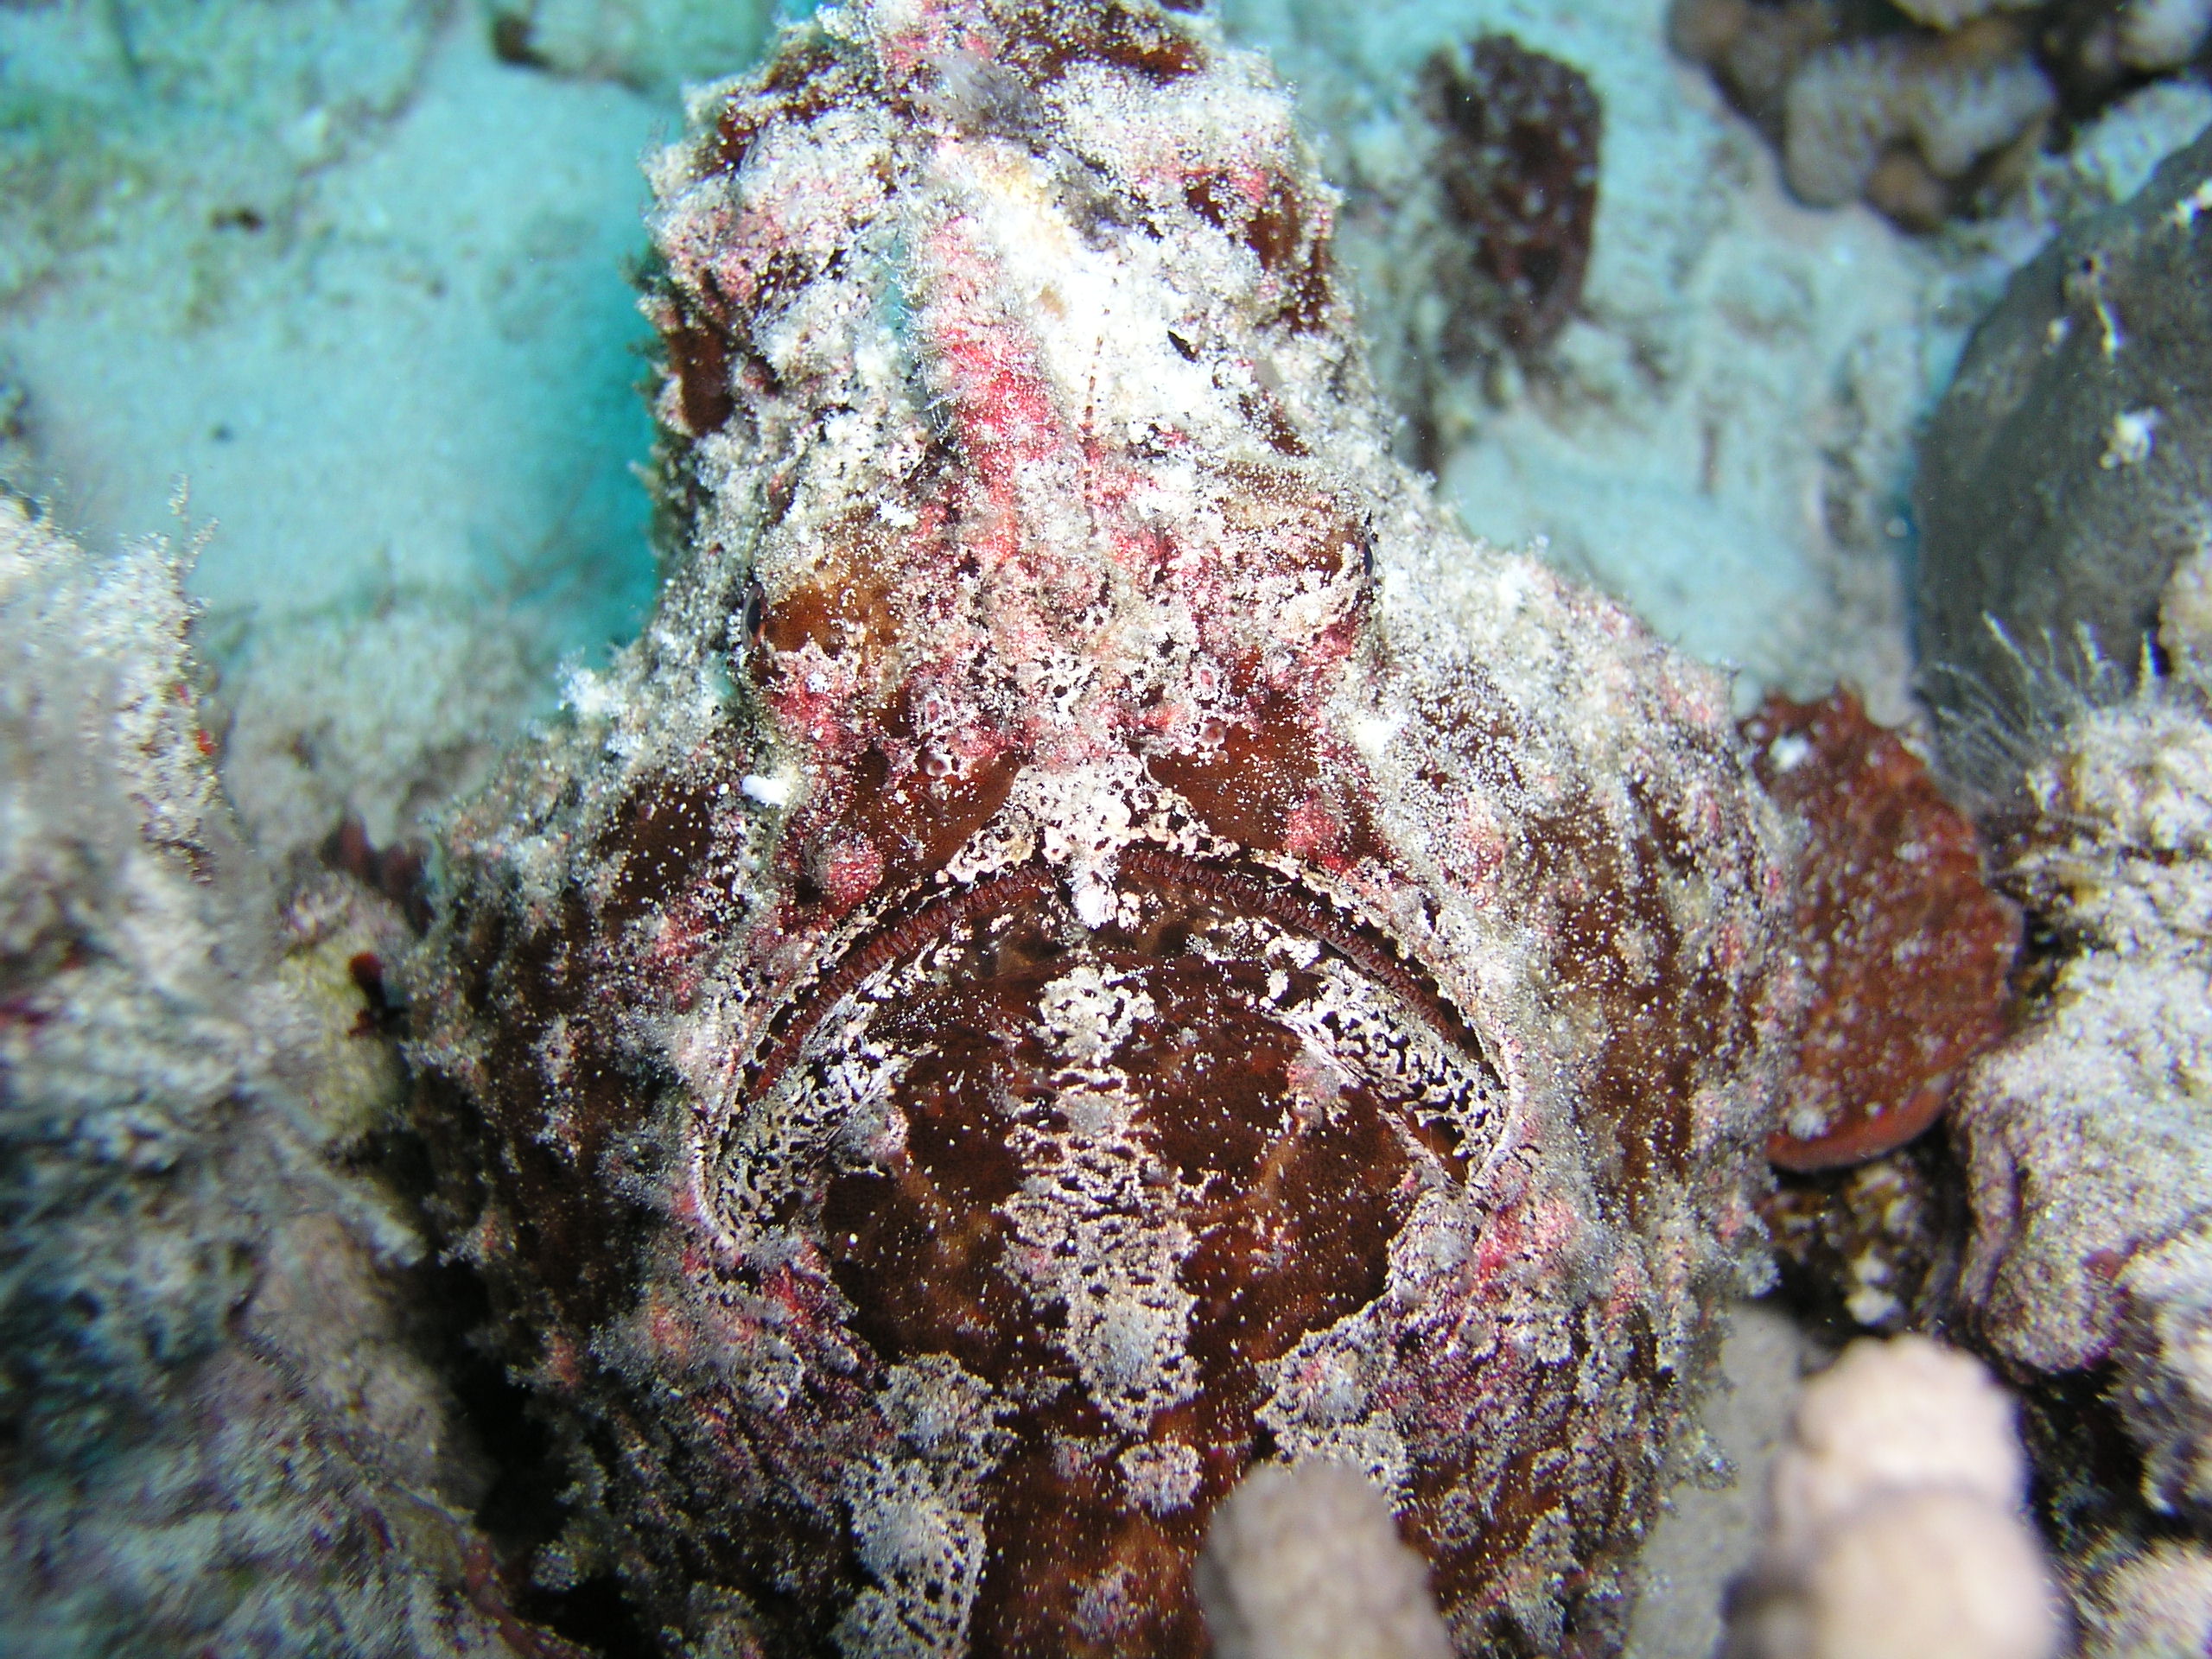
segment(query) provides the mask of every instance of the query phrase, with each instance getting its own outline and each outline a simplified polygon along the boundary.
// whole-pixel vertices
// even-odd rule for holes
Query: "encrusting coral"
[[[645,636],[447,826],[439,922],[412,977],[425,1101],[455,1240],[481,1268],[574,1464],[574,1521],[543,1573],[619,1572],[664,1640],[746,1652],[1198,1654],[1205,1640],[1190,1574],[1211,1512],[1255,1459],[1349,1461],[1388,1493],[1464,1655],[1616,1645],[1630,1560],[1717,1338],[1717,1305],[1764,1274],[1751,1201],[1801,986],[1786,952],[1788,834],[1745,765],[1720,677],[1669,652],[1616,607],[1456,534],[1389,447],[1328,251],[1333,207],[1265,70],[1196,19],[1148,4],[879,3],[823,10],[749,80],[700,94],[690,137],[654,165],[666,506],[685,533],[677,571]]]
[[[2107,709],[2085,709],[2027,779],[2031,812],[2008,849],[2009,882],[2063,948],[2038,1018],[2008,1043],[1975,1064],[1953,1114],[1971,1168],[1977,1224],[1966,1282],[1986,1338],[2006,1357],[2045,1371],[2074,1370],[2104,1359],[2118,1334],[2128,1268],[2139,1253],[2180,1238],[2201,1217],[2212,1153],[2204,1128],[2209,1096],[2196,1059],[2212,1039],[2212,1014],[2203,1000],[2205,937],[2212,924],[2212,727],[2190,691],[2155,683],[2137,698]]]
[[[1960,1287],[1967,1330],[2015,1374],[2052,1389],[2084,1387],[2133,1449],[2120,1460],[2083,1433],[2050,1434],[2045,1478],[2069,1498],[2068,1560],[2090,1606],[2120,1605],[2124,1571],[2152,1530],[2204,1529],[2212,1512],[2212,1371],[2204,1359],[2212,1324],[2212,1216],[2203,1195],[2212,1175],[2212,1008],[2205,992],[2212,969],[2212,631],[2206,627],[2207,556],[2198,553],[2175,570],[2158,633],[2164,666],[2132,692],[2100,705],[2076,698],[2007,810],[2003,880],[2022,900],[2044,939],[2043,989],[2021,1030],[1972,1066],[1953,1108],[1951,1133],[1966,1164],[1974,1223]],[[2099,1491],[2139,1458],[2140,1493]]]

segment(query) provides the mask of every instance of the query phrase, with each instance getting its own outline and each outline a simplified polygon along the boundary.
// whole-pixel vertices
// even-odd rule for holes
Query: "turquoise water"
[[[644,249],[639,157],[681,121],[675,90],[499,61],[486,17],[471,5],[156,5],[111,3],[0,12],[0,367],[16,389],[33,483],[94,547],[151,533],[205,534],[193,587],[208,606],[207,642],[219,657],[259,629],[405,605],[527,615],[538,655],[596,652],[634,632],[653,591],[645,495],[631,469],[647,457],[646,343],[629,276]]]

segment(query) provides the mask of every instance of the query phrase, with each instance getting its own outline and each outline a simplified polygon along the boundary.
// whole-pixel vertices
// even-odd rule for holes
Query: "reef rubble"
[[[1992,213],[2030,180],[2039,149],[2056,126],[2085,124],[2114,101],[2193,64],[2212,40],[2212,6],[2192,0],[1967,0],[1964,3],[1874,3],[1858,0],[1675,0],[1669,28],[1676,51],[1710,69],[1733,102],[1777,143],[1791,189],[1809,206],[1836,207],[1863,200],[1907,229],[1929,232],[1956,215]]]
[[[154,543],[95,561],[12,495],[0,494],[0,1591],[10,1653],[329,1652],[359,1656],[503,1654],[526,1631],[504,1609],[472,1514],[489,1479],[425,1336],[424,1243],[403,1205],[359,1165],[362,1142],[389,1122],[403,1084],[391,1046],[361,1031],[363,964],[396,955],[407,932],[394,912],[346,883],[309,886],[277,910],[222,801],[187,639],[186,554]]]

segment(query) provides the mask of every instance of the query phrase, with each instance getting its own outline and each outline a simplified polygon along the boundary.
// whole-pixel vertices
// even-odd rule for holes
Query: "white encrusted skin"
[[[1713,1342],[1716,1302],[1764,1271],[1750,1199],[1797,989],[1779,950],[1789,844],[1738,755],[1723,681],[1535,563],[1466,542],[1395,462],[1327,251],[1332,207],[1263,65],[1154,4],[885,3],[824,10],[753,80],[700,93],[691,136],[654,163],[664,497],[681,562],[646,635],[448,826],[442,917],[416,977],[420,1058],[454,1086],[447,1168],[457,1224],[502,1296],[523,1354],[570,1425],[587,1497],[569,1548],[617,1567],[671,1632],[879,1653],[1185,1651],[1196,1616],[1186,1579],[1205,1514],[1262,1444],[1365,1467],[1431,1552],[1459,1652],[1537,1652],[1616,1629],[1626,1560]],[[1320,1313],[1216,1342],[1248,1313],[1209,1251],[1250,1226],[1252,1300],[1311,1294]],[[1279,1185],[1355,1133],[1336,1197],[1301,1207]]]

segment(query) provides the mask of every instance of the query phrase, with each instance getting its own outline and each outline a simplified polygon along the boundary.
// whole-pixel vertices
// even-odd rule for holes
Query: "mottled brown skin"
[[[969,0],[800,33],[659,175],[665,499],[688,543],[658,618],[593,708],[526,749],[447,829],[437,924],[414,980],[429,1105],[456,1243],[480,1263],[578,1478],[572,1554],[620,1577],[665,1642],[766,1654],[1203,1655],[1189,1568],[1211,1509],[1255,1457],[1347,1457],[1389,1486],[1464,1654],[1605,1653],[1618,1643],[1630,1560],[1716,1336],[1712,1307],[1755,1269],[1758,1136],[1789,1007],[1770,969],[1782,838],[1746,772],[1717,680],[1671,658],[1611,607],[1458,543],[1387,452],[1327,253],[1331,208],[1278,102],[1258,102],[1205,29],[1134,0],[1049,7]],[[1446,627],[1388,584],[1460,558],[1485,597]],[[1251,130],[1194,130],[1185,92],[1205,85]]]
[[[1068,1470],[1054,1445],[1108,1431],[1096,1408],[1072,1388],[1013,1421],[1017,1446],[988,1484],[994,1515],[976,1640],[982,1651],[1203,1654],[1207,1647],[1187,1584],[1188,1563],[1209,1511],[1262,1445],[1255,1375],[1303,1335],[1370,1302],[1383,1288],[1386,1249],[1412,1195],[1406,1135],[1448,1161],[1452,1139],[1377,1079],[1340,1095],[1334,1117],[1301,1122],[1286,1139],[1267,1132],[1290,1108],[1302,1048],[1294,1034],[1263,1017],[1267,969],[1258,961],[1198,954],[1198,938],[1234,932],[1239,915],[1267,914],[1262,897],[1162,857],[1142,873],[1160,906],[1138,934],[1112,927],[1088,936],[1045,883],[1021,881],[969,925],[947,983],[897,1006],[884,1035],[916,1058],[902,1096],[911,1122],[906,1152],[886,1171],[833,1179],[823,1198],[822,1225],[836,1281],[859,1311],[855,1324],[884,1360],[944,1352],[1016,1397],[1072,1382],[1046,1342],[1052,1315],[1029,1308],[1003,1263],[1008,1224],[1000,1208],[1018,1190],[1023,1167],[1004,1141],[1005,1114],[1056,1112],[1055,1063],[1033,1030],[1035,992],[1078,957],[1131,976],[1160,1007],[1158,1025],[1119,1057],[1141,1093],[1160,1166],[1141,1178],[1155,1187],[1197,1182],[1205,1196],[1175,1208],[1202,1241],[1180,1273],[1198,1302],[1190,1344],[1204,1382],[1198,1395],[1156,1419],[1150,1439],[1194,1445],[1202,1458],[1198,1502],[1163,1519],[1136,1511],[1102,1533],[1092,1518],[1115,1499],[1092,1462]],[[1125,1615],[1084,1618],[1074,1586],[1112,1576],[1127,1584]],[[1298,975],[1288,995],[1311,992],[1310,975]]]
[[[1892,733],[1872,724],[1855,695],[1845,690],[1810,705],[1771,697],[1744,726],[1761,780],[1777,800],[1801,815],[1808,840],[1798,875],[1798,937],[1816,990],[1802,1033],[1785,1126],[1768,1141],[1769,1157],[1784,1170],[1808,1172],[1852,1165],[1895,1149],[1924,1132],[1938,1117],[1964,1065],[2003,1034],[2021,925],[2018,908],[1984,885],[1980,841],[1970,819],[1945,798],[1923,763]]]

